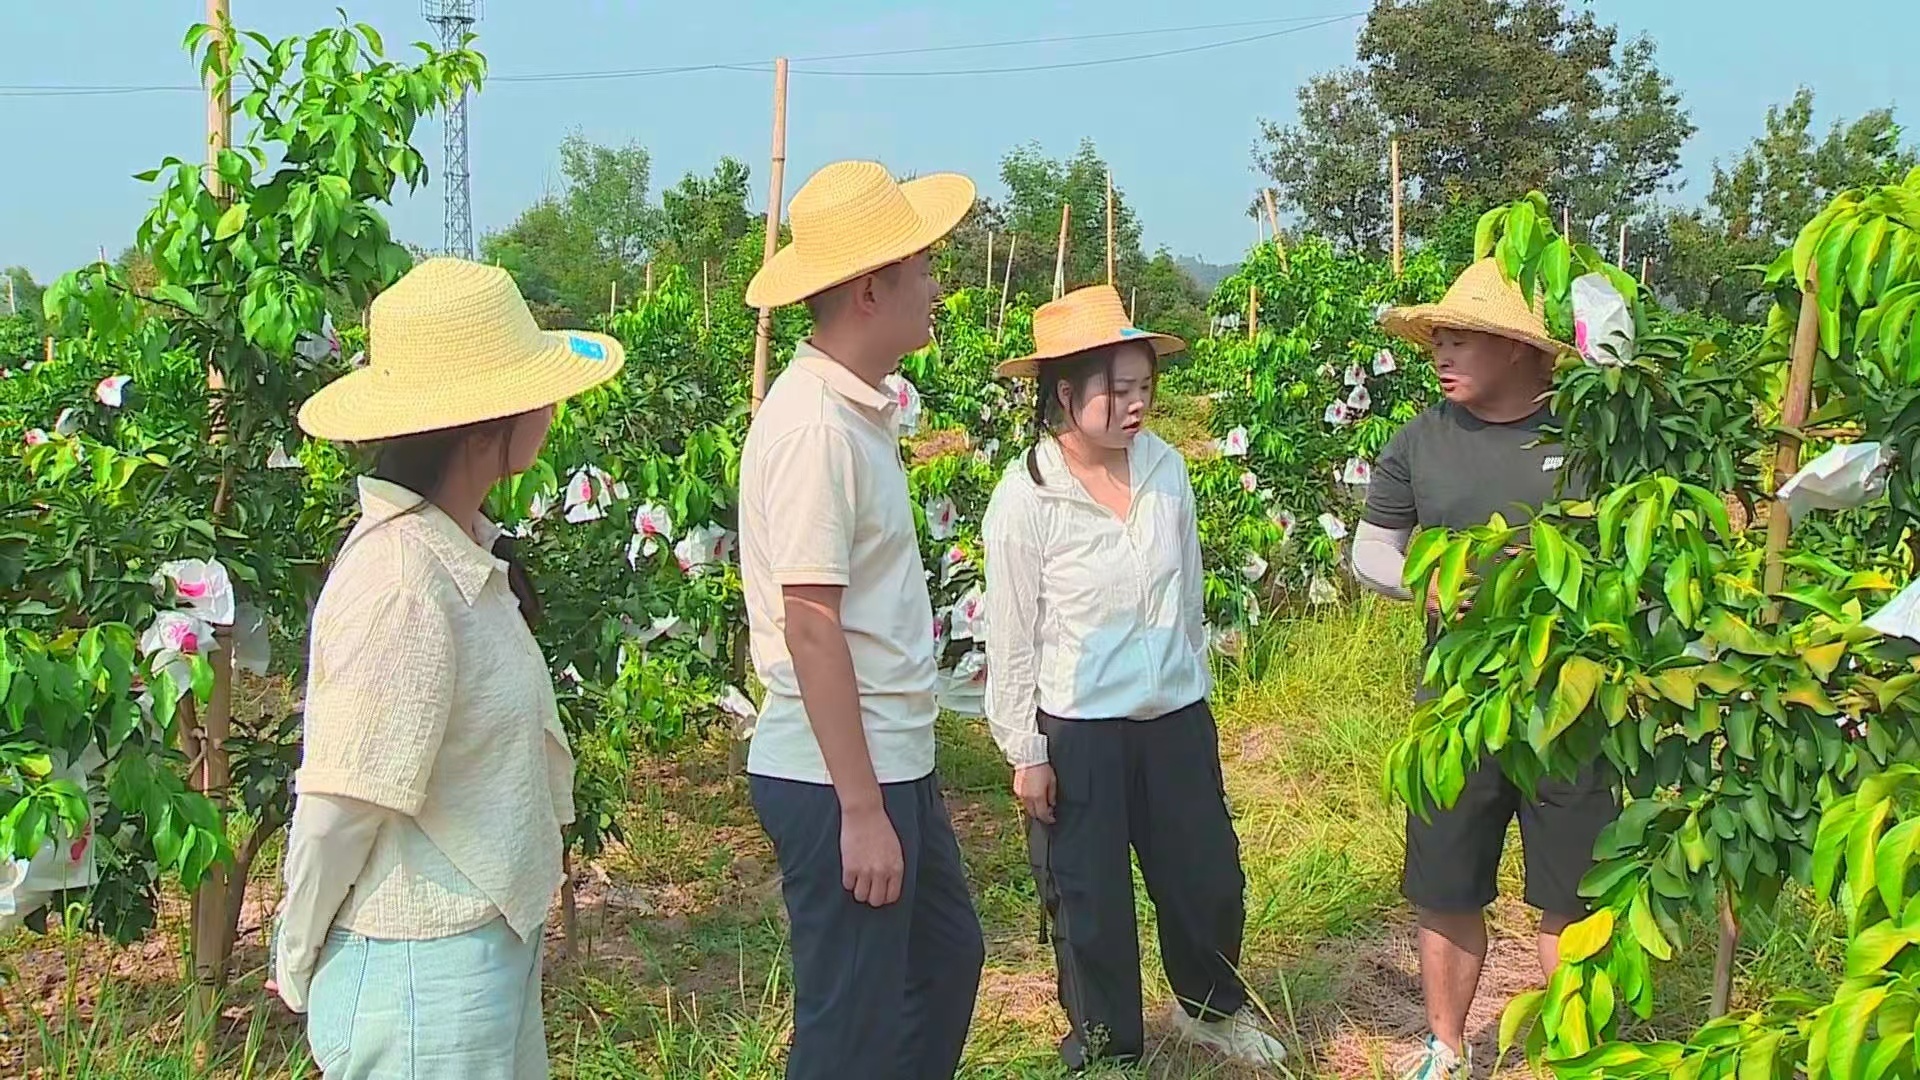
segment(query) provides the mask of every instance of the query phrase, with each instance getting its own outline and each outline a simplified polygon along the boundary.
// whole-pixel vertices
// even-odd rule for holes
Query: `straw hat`
[[[452,258],[433,258],[419,264],[373,301],[368,320],[368,365],[339,378],[311,397],[299,411],[299,425],[312,437],[341,442],[367,442],[506,418],[558,403],[612,378],[624,364],[624,348],[612,337],[579,331],[540,331],[510,275],[505,270]]]
[[[788,209],[792,241],[765,264],[749,283],[745,298],[750,307],[777,307],[794,303],[918,253],[951,232],[971,208],[976,193],[973,182],[953,173],[934,174],[899,185],[881,164],[865,161],[831,163],[816,173],[795,194]]]
[[[1516,283],[1505,280],[1495,259],[1488,257],[1475,262],[1456,279],[1439,303],[1389,309],[1380,320],[1388,332],[1431,349],[1434,331],[1440,328],[1484,332],[1529,344],[1555,357],[1571,348],[1551,338],[1539,308],[1529,306]]]
[[[1003,378],[1037,377],[1042,362],[1061,359],[1102,347],[1136,341],[1151,345],[1157,358],[1186,349],[1185,342],[1176,337],[1135,329],[1115,288],[1103,284],[1078,289],[1035,309],[1032,320],[1035,353],[999,364],[996,375]]]

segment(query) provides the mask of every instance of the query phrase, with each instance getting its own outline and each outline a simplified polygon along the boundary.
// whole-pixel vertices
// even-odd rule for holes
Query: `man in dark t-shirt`
[[[1543,400],[1551,387],[1553,359],[1566,348],[1550,338],[1539,316],[1489,258],[1463,272],[1441,303],[1391,310],[1384,319],[1388,331],[1431,348],[1443,398],[1396,433],[1375,464],[1353,550],[1354,572],[1365,586],[1391,596],[1411,598],[1401,580],[1411,533],[1430,526],[1463,529],[1485,524],[1496,511],[1513,523],[1524,522],[1545,501],[1582,495],[1580,478],[1564,472],[1561,448],[1541,442],[1540,429],[1551,419]],[[1426,821],[1409,814],[1402,891],[1418,912],[1421,976],[1430,1033],[1406,1074],[1411,1080],[1464,1080],[1470,1069],[1464,1029],[1488,946],[1484,910],[1496,897],[1498,868],[1509,823],[1519,818],[1526,874],[1525,901],[1541,912],[1538,948],[1543,973],[1557,965],[1559,933],[1587,912],[1577,886],[1590,865],[1597,835],[1618,812],[1611,786],[1591,767],[1572,783],[1545,779],[1530,802],[1489,757],[1470,773],[1457,803]],[[1437,598],[1429,592],[1429,647],[1440,629]],[[1416,701],[1436,692],[1422,685]]]

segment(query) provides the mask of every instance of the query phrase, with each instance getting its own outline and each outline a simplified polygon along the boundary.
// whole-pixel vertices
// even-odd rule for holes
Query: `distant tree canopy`
[[[1802,87],[1787,104],[1768,108],[1764,129],[1731,164],[1714,164],[1712,185],[1704,207],[1663,210],[1636,226],[1640,246],[1661,271],[1655,276],[1662,292],[1680,306],[1705,309],[1736,319],[1755,318],[1765,310],[1754,302],[1760,274],[1740,268],[1765,264],[1793,240],[1796,230],[1839,192],[1852,187],[1895,182],[1920,163],[1920,151],[1902,143],[1903,132],[1890,108],[1872,110],[1853,120],[1835,120],[1822,138],[1813,132],[1814,92]]]
[[[1069,290],[1106,281],[1106,218],[1108,166],[1091,140],[1083,140],[1071,156],[1054,160],[1033,144],[1016,147],[1002,159],[1000,178],[1008,193],[1004,201],[984,197],[946,245],[939,264],[943,285],[952,288],[985,283],[988,232],[994,234],[994,288],[1006,281],[1006,261],[1012,243],[1011,295],[1024,292],[1037,301],[1051,299],[1063,206],[1069,206],[1065,287]],[[1123,299],[1134,303],[1136,322],[1159,330],[1188,336],[1205,332],[1205,293],[1165,249],[1150,255],[1143,250],[1141,226],[1118,178],[1114,180],[1115,285]]]
[[[510,226],[481,240],[481,258],[510,269],[542,323],[554,327],[580,327],[619,297],[630,297],[643,288],[649,261],[677,262],[695,268],[705,259],[719,267],[735,243],[753,228],[747,208],[749,170],[736,159],[724,158],[707,178],[690,173],[655,202],[650,198],[651,162],[648,152],[635,142],[619,147],[599,146],[577,133],[566,137],[560,148],[562,191],[539,199]]]
[[[1376,253],[1385,249],[1390,231],[1388,145],[1391,133],[1399,134],[1406,231],[1410,237],[1429,237],[1451,212],[1474,212],[1536,187],[1567,209],[1579,235],[1612,228],[1673,182],[1681,146],[1694,130],[1645,37],[1620,45],[1617,29],[1561,0],[1376,0],[1358,41],[1358,65],[1317,76],[1299,90],[1299,118],[1292,126],[1263,121],[1254,161],[1304,227],[1355,249]]]

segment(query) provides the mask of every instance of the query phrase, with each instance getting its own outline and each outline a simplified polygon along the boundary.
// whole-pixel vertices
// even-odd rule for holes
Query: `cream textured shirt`
[[[421,499],[383,480],[361,480],[362,516],[327,581],[314,614],[302,764],[295,777],[297,794],[347,797],[390,811],[333,923],[366,936],[387,939],[429,939],[465,932],[502,915],[524,940],[538,934],[561,878],[562,826],[572,820],[572,761],[557,711],[549,668],[509,589],[504,565],[431,504],[405,513]],[[491,523],[480,522],[482,538],[498,535]]]
[[[934,770],[935,670],[932,610],[901,456],[895,404],[887,395],[804,341],[753,419],[742,455],[740,505],[742,567],[754,663],[767,692],[749,750],[748,769],[752,774],[822,784],[832,783],[802,702],[785,636],[784,585],[844,586],[840,616],[853,663],[868,748],[879,783],[919,780]]]
[[[1056,441],[1044,440],[1037,450],[1043,485],[1034,485],[1023,453],[1010,464],[990,500],[983,524],[987,563],[987,713],[992,734],[1011,764],[1021,766],[1047,762],[1046,739],[1037,730],[1036,709],[1065,719],[1153,719],[1203,700],[1211,690],[1203,609],[1204,579],[1193,494],[1184,458],[1157,436],[1142,432],[1128,451],[1132,502],[1125,521],[1093,499],[1069,471]]]

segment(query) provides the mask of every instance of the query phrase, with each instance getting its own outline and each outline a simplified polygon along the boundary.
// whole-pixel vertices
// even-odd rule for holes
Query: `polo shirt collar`
[[[897,411],[899,405],[889,394],[867,382],[807,340],[803,340],[795,348],[794,363],[819,379],[834,393],[858,407],[887,416]]]
[[[501,534],[501,529],[482,515],[476,522],[476,531],[485,546],[479,545],[441,509],[408,488],[374,477],[363,477],[358,481],[364,529],[406,514],[420,526],[415,532],[439,560],[468,604],[474,604],[492,574],[506,574],[507,564],[491,554],[491,547]]]

